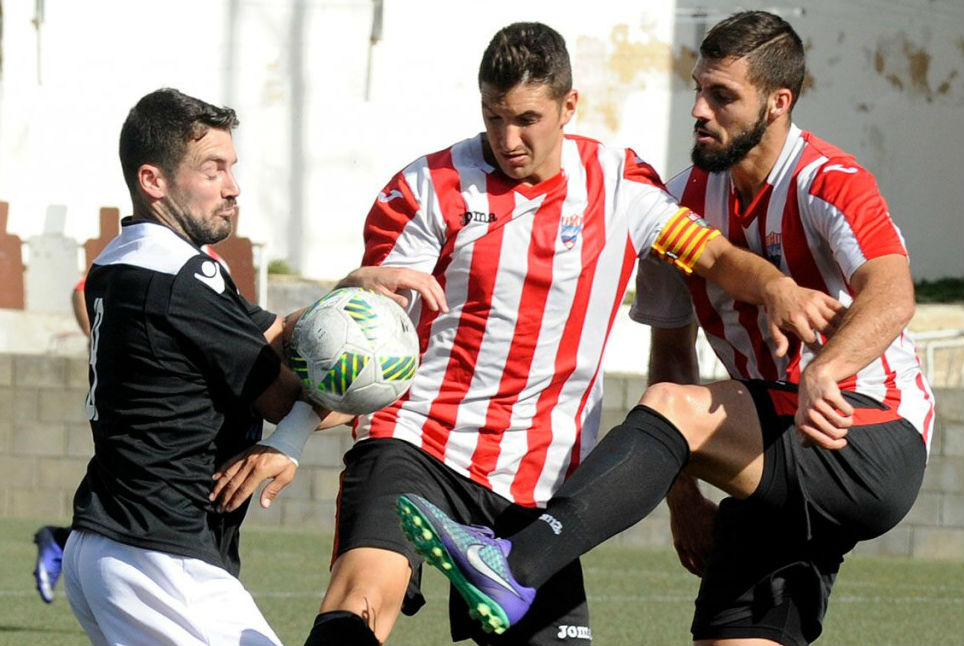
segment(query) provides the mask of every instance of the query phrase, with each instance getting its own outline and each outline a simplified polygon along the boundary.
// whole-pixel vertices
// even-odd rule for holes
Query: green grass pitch
[[[819,646],[874,645],[961,645],[964,641],[964,562],[913,560],[856,556],[846,559],[833,594]],[[595,645],[601,646],[687,645],[691,640],[688,629],[698,581],[678,564],[674,552],[612,543],[599,547],[584,558]],[[250,528],[242,530],[242,579],[285,644],[302,645],[316,613],[326,583],[331,536],[320,531]],[[0,522],[0,596],[4,604],[0,616],[0,645],[73,645],[89,643],[71,613],[59,583],[54,604],[45,605],[34,590],[32,572],[35,550],[30,538],[38,525],[52,520],[2,518]],[[415,617],[401,617],[388,644],[396,646],[449,644],[447,615],[447,581],[431,568],[422,575],[427,604]]]

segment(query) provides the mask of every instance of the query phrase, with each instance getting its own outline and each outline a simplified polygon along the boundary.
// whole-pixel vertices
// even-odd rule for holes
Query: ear
[[[578,99],[578,91],[572,88],[563,98],[561,102],[561,110],[562,124],[563,126],[569,123],[575,112]]]
[[[160,167],[152,164],[143,164],[138,168],[137,175],[139,188],[144,194],[153,199],[161,199],[166,195],[167,187],[167,180],[166,176]]]
[[[768,115],[771,121],[789,113],[792,105],[793,99],[792,92],[787,88],[781,88],[771,93],[769,100]]]

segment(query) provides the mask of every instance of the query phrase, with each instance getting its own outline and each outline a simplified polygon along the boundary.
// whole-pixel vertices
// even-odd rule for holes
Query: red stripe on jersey
[[[796,392],[792,391],[769,389],[768,393],[777,416],[784,417],[788,416],[793,417],[796,412],[798,404],[798,396]]]
[[[865,407],[854,407],[853,418],[853,427],[868,426],[892,422],[901,419],[896,407],[884,401],[885,408]],[[797,392],[780,390],[769,390],[768,393],[778,416],[789,417],[794,417],[798,408],[799,397]]]
[[[751,341],[754,355],[759,360],[761,353],[760,347],[762,340],[757,318],[758,311],[757,307],[743,302],[733,300],[733,308],[737,315],[741,326],[746,330]],[[735,194],[731,193],[728,216],[728,238],[733,245],[745,249],[749,249],[749,245],[744,232],[739,212],[739,206]],[[740,375],[744,377],[751,377],[748,357],[732,346],[734,351],[734,364]],[[761,371],[761,375],[769,379],[774,379],[769,372],[765,373]],[[725,333],[721,332],[718,336],[726,339]],[[770,361],[772,366],[772,357]]]
[[[365,246],[362,265],[379,265],[392,251],[396,237],[396,232],[402,231],[418,209],[418,203],[402,174],[398,174],[385,186],[373,204],[366,219],[363,231]],[[373,239],[382,241],[381,244],[372,244]]]
[[[428,413],[422,432],[422,448],[442,461],[451,429],[443,420],[456,420],[458,408],[469,389],[480,351],[489,315],[497,272],[493,270],[493,260],[500,257],[505,230],[497,220],[488,224],[488,232],[474,243],[465,301],[451,349],[449,362],[441,382],[441,388]],[[438,197],[449,196],[453,203],[441,203],[442,212],[460,214],[467,210],[459,188],[440,189],[443,171],[433,169],[432,175]],[[495,213],[511,213],[514,205],[512,192],[500,194],[500,201],[490,200],[491,211]],[[450,233],[447,237],[450,243],[443,251],[444,258],[449,258],[457,236]],[[458,176],[456,170],[446,168],[443,172],[456,181]],[[487,434],[485,429],[480,429],[480,443],[484,442]],[[456,224],[448,222],[450,230]]]
[[[886,394],[883,403],[891,407],[896,411],[900,405],[902,393],[897,387],[897,375],[890,365],[885,352],[880,358],[881,366],[885,373],[884,385]]]
[[[533,506],[535,502],[533,486],[543,471],[548,450],[553,437],[550,412],[557,404],[563,387],[576,368],[579,342],[586,316],[598,259],[605,242],[605,221],[606,195],[602,171],[597,159],[598,144],[590,140],[580,140],[579,152],[586,175],[587,208],[583,215],[583,230],[581,251],[583,271],[580,275],[556,355],[552,380],[540,394],[536,406],[533,425],[527,432],[528,449],[520,464],[510,489],[513,499],[520,505]],[[579,462],[583,410],[595,380],[595,376],[584,392],[575,415],[575,438],[570,456],[570,470]]]
[[[526,263],[527,270],[520,295],[519,309],[525,311],[516,324],[497,392],[489,401],[484,428],[480,430],[480,435],[469,470],[471,479],[490,488],[488,474],[495,469],[501,449],[501,443],[505,429],[510,426],[513,407],[527,384],[536,347],[545,314],[545,307],[552,284],[553,266],[562,213],[562,201],[547,196],[539,210],[529,217],[533,217]],[[512,212],[515,202],[510,191],[496,195],[490,192],[490,203],[493,213]],[[553,183],[556,189],[565,189],[564,185]]]
[[[929,406],[928,414],[926,414],[923,426],[922,436],[926,447],[929,443],[929,432],[932,427],[932,421],[934,414],[935,407],[927,387],[924,382],[923,375],[920,371],[916,378],[916,384]]]

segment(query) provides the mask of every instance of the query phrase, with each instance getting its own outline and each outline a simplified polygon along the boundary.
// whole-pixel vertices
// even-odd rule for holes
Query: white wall
[[[25,239],[40,232],[48,203],[68,205],[67,234],[82,240],[96,235],[97,210],[102,204],[130,208],[116,156],[117,134],[128,109],[143,94],[165,84],[238,110],[242,124],[236,135],[242,191],[240,233],[266,245],[268,258],[289,258],[306,276],[332,280],[356,265],[361,253],[360,226],[371,201],[390,175],[420,154],[444,147],[481,129],[475,76],[482,50],[496,29],[514,20],[541,20],[556,27],[567,39],[581,96],[579,113],[571,131],[631,146],[665,175],[685,166],[691,125],[689,70],[700,24],[672,2],[585,0],[385,0],[382,40],[369,44],[373,3],[369,0],[47,0],[39,32],[33,27],[34,1],[2,0],[3,4],[3,75],[0,81],[0,200],[11,202],[10,230]],[[798,123],[852,152],[875,173],[910,246],[914,272],[919,277],[964,276],[964,221],[959,212],[964,200],[964,145],[963,4],[958,0],[811,1],[800,16],[792,3],[774,0],[765,5],[785,12],[808,44],[813,85],[795,112]],[[738,3],[714,1],[711,23]]]

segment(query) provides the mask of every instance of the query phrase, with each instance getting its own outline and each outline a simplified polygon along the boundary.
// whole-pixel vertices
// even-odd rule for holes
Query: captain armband
[[[721,235],[720,231],[707,224],[704,220],[687,208],[683,207],[668,221],[653,244],[652,249],[657,253],[659,257],[674,265],[687,275],[691,274],[697,260],[711,239]]]

